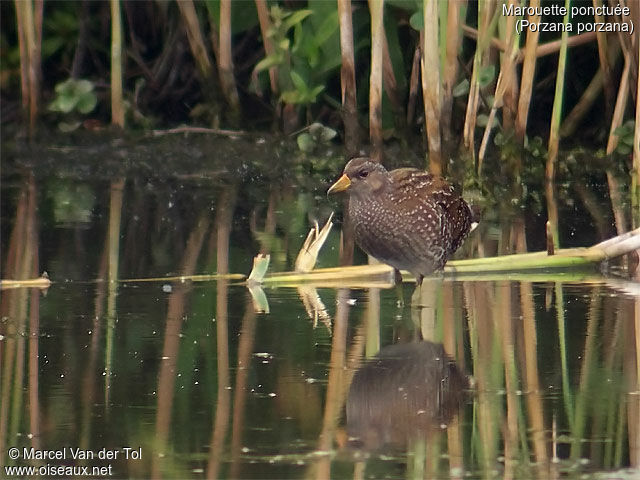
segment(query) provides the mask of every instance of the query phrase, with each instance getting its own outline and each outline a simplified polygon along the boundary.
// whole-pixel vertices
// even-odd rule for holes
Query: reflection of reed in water
[[[350,447],[374,449],[387,445],[404,446],[408,441],[427,436],[428,432],[448,423],[457,412],[469,383],[468,378],[459,370],[454,361],[445,354],[442,344],[425,341],[414,343],[393,345],[382,349],[375,357],[356,372],[351,385],[346,405],[347,427]]]

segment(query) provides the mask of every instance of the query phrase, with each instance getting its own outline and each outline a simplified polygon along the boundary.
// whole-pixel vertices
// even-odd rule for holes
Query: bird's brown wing
[[[432,213],[442,218],[440,235],[446,235],[451,239],[450,244],[449,255],[458,249],[468,234],[472,219],[472,214],[466,202],[456,193],[454,189],[445,179],[414,168],[401,168],[390,172],[392,182],[397,185],[399,191],[413,192],[409,195],[399,195],[394,200],[402,207],[413,214]],[[415,209],[421,205],[423,209]]]
[[[416,193],[419,197],[433,199],[436,203],[445,202],[455,193],[453,188],[445,179],[414,168],[400,168],[390,172],[391,181],[396,185],[399,191],[411,191]],[[411,197],[408,197],[402,200],[407,200]]]
[[[446,206],[446,216],[451,236],[451,243],[449,253],[450,256],[460,247],[470,231],[472,220],[472,213],[466,202],[460,197],[456,195]]]

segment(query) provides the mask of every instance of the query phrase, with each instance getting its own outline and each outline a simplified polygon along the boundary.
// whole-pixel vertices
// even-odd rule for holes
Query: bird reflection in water
[[[469,386],[469,378],[461,372],[453,360],[446,355],[442,344],[423,341],[384,347],[378,354],[355,373],[350,389],[346,407],[348,443],[349,448],[374,451],[386,446],[403,447],[415,440],[428,437],[430,432],[444,428],[457,413]]]

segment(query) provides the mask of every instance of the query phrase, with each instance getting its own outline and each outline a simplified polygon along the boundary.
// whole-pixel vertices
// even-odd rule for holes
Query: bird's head
[[[350,160],[345,167],[342,175],[329,189],[327,194],[331,194],[344,191],[353,194],[365,196],[378,191],[385,187],[389,181],[387,170],[379,163],[375,162],[368,158],[362,157]]]

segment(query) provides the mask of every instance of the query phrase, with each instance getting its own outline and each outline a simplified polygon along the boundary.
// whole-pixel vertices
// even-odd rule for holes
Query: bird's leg
[[[403,284],[402,275],[398,269],[394,269],[395,283],[396,292],[397,296],[397,307],[401,309],[404,305]]]

